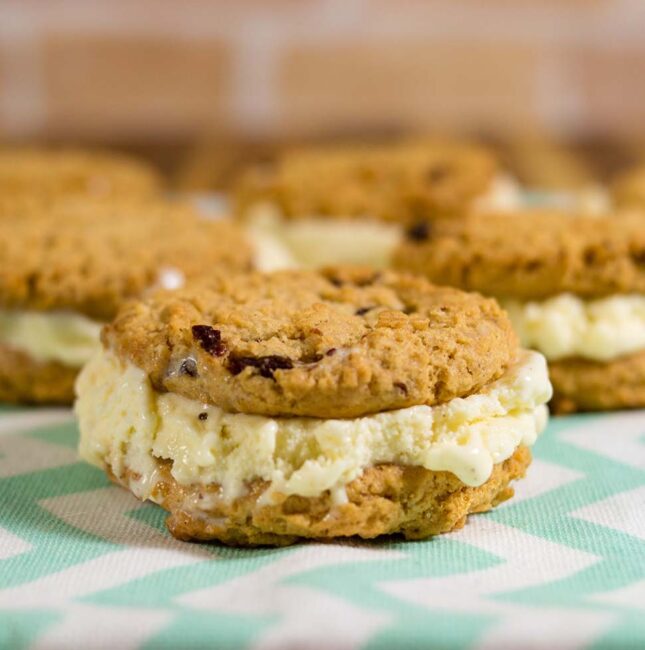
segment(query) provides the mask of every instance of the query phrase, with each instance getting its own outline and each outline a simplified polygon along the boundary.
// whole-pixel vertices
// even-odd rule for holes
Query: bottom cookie
[[[71,404],[74,398],[74,382],[79,370],[56,362],[37,362],[23,352],[4,346],[0,344],[0,401],[16,403]]]
[[[469,514],[487,511],[513,495],[512,481],[522,477],[532,460],[528,447],[519,446],[511,457],[495,466],[489,480],[477,487],[468,487],[450,472],[430,471],[420,467],[387,464],[370,467],[359,477],[346,486],[347,503],[334,503],[328,492],[318,497],[289,496],[279,503],[262,503],[262,495],[268,484],[260,481],[251,485],[248,494],[228,503],[219,498],[219,486],[180,485],[171,477],[169,461],[158,461],[158,482],[152,492],[152,499],[171,513],[166,523],[173,536],[182,540],[217,541],[236,546],[287,545],[304,538],[327,539],[356,536],[364,538],[374,538],[381,535],[401,534],[407,539],[420,539],[462,528]],[[146,482],[147,478],[127,471],[121,482],[126,485]]]
[[[549,372],[554,391],[554,397],[550,405],[552,412],[563,414],[581,411],[595,411],[624,409],[645,407],[645,350],[608,362],[599,362],[582,359],[568,359],[549,363]]]

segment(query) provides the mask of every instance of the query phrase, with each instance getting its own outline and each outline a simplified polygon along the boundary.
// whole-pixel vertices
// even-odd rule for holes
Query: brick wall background
[[[494,135],[502,133],[545,133],[576,138],[605,137],[628,139],[645,137],[645,1],[639,0],[143,0],[0,0],[0,137],[13,139],[39,137],[129,141],[183,141],[206,135],[234,138],[291,137],[407,129],[472,131]]]

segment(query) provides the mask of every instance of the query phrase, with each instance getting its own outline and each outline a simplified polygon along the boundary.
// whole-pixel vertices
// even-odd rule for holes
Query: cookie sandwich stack
[[[113,318],[123,301],[160,286],[176,289],[193,276],[247,270],[251,263],[251,251],[242,234],[231,224],[204,221],[188,206],[150,198],[145,200],[97,202],[79,199],[59,200],[47,206],[11,213],[16,218],[2,218],[0,232],[0,400],[15,402],[72,403],[73,383],[80,368],[100,345],[99,336],[102,325]]]
[[[523,345],[540,351],[547,357],[555,394],[552,406],[558,412],[586,411],[645,407],[645,222],[641,213],[615,214],[602,217],[581,217],[551,213],[526,213],[512,216],[471,216],[466,219],[440,222],[413,231],[397,252],[395,262],[398,268],[422,274],[433,281],[496,297],[507,310]]]
[[[542,355],[521,349],[507,317],[495,301],[449,288],[437,288],[422,278],[386,271],[333,268],[323,271],[289,271],[218,277],[171,292],[161,290],[124,306],[103,332],[102,345],[78,377],[76,410],[81,430],[80,454],[141,499],[153,500],[169,512],[168,528],[179,539],[217,540],[235,545],[288,544],[302,538],[374,537],[397,532],[412,540],[460,528],[470,513],[485,511],[512,495],[511,482],[523,476],[530,462],[530,447],[546,421],[551,389]]]
[[[472,209],[515,205],[517,193],[512,182],[502,174],[496,157],[486,149],[471,144],[435,142],[419,140],[369,146],[314,147],[287,151],[271,164],[249,170],[241,176],[235,194],[237,212],[264,245],[277,241],[290,253],[294,264],[310,268],[326,264],[341,263],[368,264],[375,267],[386,267],[404,229],[421,218],[443,219],[458,216]]]

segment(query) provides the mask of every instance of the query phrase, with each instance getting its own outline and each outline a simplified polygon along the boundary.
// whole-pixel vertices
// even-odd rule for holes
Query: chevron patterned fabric
[[[307,544],[284,549],[237,550],[219,546],[180,543],[169,536],[164,527],[164,513],[155,505],[139,503],[125,491],[111,485],[103,473],[77,459],[77,430],[69,410],[0,410],[0,648],[134,648],[374,649],[439,648],[595,648],[645,648],[645,411],[554,419],[535,447],[535,462],[514,499],[490,514],[474,516],[462,531],[425,542],[349,542],[334,544]]]

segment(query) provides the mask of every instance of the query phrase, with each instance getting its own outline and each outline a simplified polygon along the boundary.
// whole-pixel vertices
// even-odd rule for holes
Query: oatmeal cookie
[[[440,288],[413,276],[351,268],[331,268],[321,272],[293,271],[220,278],[209,287],[199,286],[169,294],[163,293],[125,307],[104,333],[104,342],[150,375],[155,387],[218,406],[228,411],[269,415],[325,417],[351,417],[418,404],[434,404],[470,394],[500,376],[517,352],[517,342],[507,318],[496,302],[449,288]]]
[[[395,255],[394,266],[399,269],[420,274],[435,282],[494,296],[529,300],[547,298],[566,291],[588,299],[622,293],[645,293],[645,223],[639,214],[627,214],[604,217],[571,216],[553,212],[528,212],[509,215],[472,215],[465,219],[429,224],[422,221],[409,229],[407,238]]]

